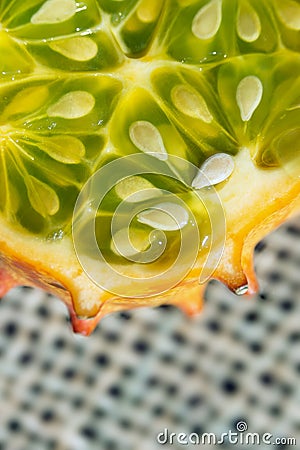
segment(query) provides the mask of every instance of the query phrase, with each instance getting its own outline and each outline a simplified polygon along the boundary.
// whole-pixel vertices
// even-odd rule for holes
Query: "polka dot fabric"
[[[300,219],[283,226],[256,247],[256,267],[260,278],[261,292],[254,299],[237,297],[217,282],[210,282],[204,312],[196,318],[187,318],[177,309],[167,306],[156,309],[144,309],[112,315],[104,319],[91,337],[85,338],[71,334],[65,306],[57,299],[38,290],[22,287],[13,290],[2,300],[0,314],[0,392],[1,404],[0,427],[0,450],[156,450],[162,447],[157,441],[157,434],[167,427],[170,432],[201,433],[208,432],[220,434],[234,428],[240,420],[246,421],[250,432],[263,433],[267,432],[279,437],[295,436],[300,447],[300,330],[299,326],[300,308]],[[177,443],[169,447],[174,449],[187,448]],[[300,448],[279,445],[273,448]],[[232,444],[225,444],[223,448],[232,448]]]

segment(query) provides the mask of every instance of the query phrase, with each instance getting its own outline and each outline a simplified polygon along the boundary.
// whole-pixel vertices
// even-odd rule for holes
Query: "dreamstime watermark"
[[[162,158],[144,153],[138,153],[119,158],[108,163],[91,176],[79,194],[74,210],[72,225],[74,247],[81,266],[92,281],[103,289],[121,297],[146,297],[156,295],[169,290],[183,279],[202,257],[198,270],[200,283],[204,283],[211,275],[219,263],[224,247],[226,231],[225,216],[221,201],[214,187],[210,186],[203,189],[193,189],[192,183],[199,170],[196,166],[180,157],[169,155]]]
[[[283,445],[296,446],[297,444],[296,438],[292,437],[277,437],[270,433],[265,433],[261,434],[256,432],[249,432],[247,422],[241,421],[237,423],[235,431],[230,430],[219,435],[212,433],[204,433],[200,434],[194,433],[189,434],[181,432],[177,433],[171,432],[166,428],[157,435],[156,439],[158,444],[163,445],[181,445],[183,446],[192,445],[196,446],[229,444],[242,446],[265,445],[275,446],[276,445]]]

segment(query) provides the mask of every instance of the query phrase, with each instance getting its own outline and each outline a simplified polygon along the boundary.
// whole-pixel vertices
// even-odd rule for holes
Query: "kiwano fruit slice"
[[[17,283],[41,287],[61,297],[67,303],[75,331],[88,335],[102,316],[121,309],[171,303],[192,314],[200,310],[206,282],[212,277],[220,280],[237,293],[252,293],[258,290],[253,268],[253,248],[261,238],[300,209],[300,4],[298,0],[93,0],[0,0],[0,263],[1,295]]]

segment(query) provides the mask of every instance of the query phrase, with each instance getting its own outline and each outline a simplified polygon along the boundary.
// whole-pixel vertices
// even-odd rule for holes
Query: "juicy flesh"
[[[0,250],[3,263],[3,279],[8,287],[19,282],[39,284],[64,298],[72,313],[75,326],[80,329],[78,316],[89,318],[95,316],[87,327],[89,331],[103,314],[126,307],[182,301],[184,309],[199,309],[202,287],[198,287],[198,276],[205,257],[205,238],[198,259],[187,280],[162,297],[129,302],[102,291],[89,280],[76,259],[71,241],[71,220],[76,199],[86,180],[97,170],[116,158],[137,153],[151,154],[167,165],[172,155],[183,158],[203,170],[220,195],[227,220],[227,233],[224,254],[214,274],[236,291],[248,283],[250,293],[256,289],[251,260],[253,246],[267,232],[299,208],[300,176],[299,162],[300,110],[300,3],[295,0],[152,0],[113,1],[109,0],[86,0],[80,4],[72,0],[36,0],[27,4],[21,1],[2,0],[0,7],[0,122],[0,173],[2,186],[0,192]],[[101,214],[109,221],[120,201],[130,193],[133,201],[144,201],[142,189],[151,189],[161,205],[160,189],[170,188],[194,211],[204,237],[209,238],[210,232],[204,211],[195,210],[192,189],[203,189],[208,182],[201,175],[195,176],[189,189],[179,183],[171,183],[163,177],[149,175],[125,180],[112,190]],[[96,232],[99,245],[111,261],[120,256],[116,245],[117,240],[124,256],[134,257],[147,248],[149,232],[155,228],[166,231],[176,243],[176,232],[187,224],[186,211],[178,207],[174,212],[177,223],[157,211],[147,210],[132,223],[136,253],[126,247],[121,229],[114,241],[100,219]],[[142,270],[137,262],[129,262],[129,271]],[[167,247],[166,259],[174,258],[174,246]]]

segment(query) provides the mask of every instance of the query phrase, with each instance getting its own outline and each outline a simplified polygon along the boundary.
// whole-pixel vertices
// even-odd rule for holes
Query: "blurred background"
[[[209,285],[205,310],[198,317],[190,319],[174,307],[162,307],[155,309],[143,309],[113,315],[102,320],[96,331],[88,338],[74,335],[70,329],[66,308],[59,300],[38,290],[22,287],[12,290],[0,303],[0,450],[156,450],[164,446],[157,441],[157,435],[167,428],[170,433],[221,433],[236,429],[238,422],[245,422],[248,432],[269,433],[275,438],[281,438],[282,443],[270,447],[277,448],[300,448],[300,222],[299,218],[280,228],[257,246],[255,259],[260,285],[260,294],[251,299],[235,296],[215,280]],[[174,442],[164,447],[178,449],[198,447],[191,444],[187,446]],[[258,448],[233,444],[224,442],[224,448]],[[297,446],[287,444],[287,437],[297,438]],[[270,448],[268,444],[261,444],[259,448]],[[213,448],[209,443],[200,448]]]

